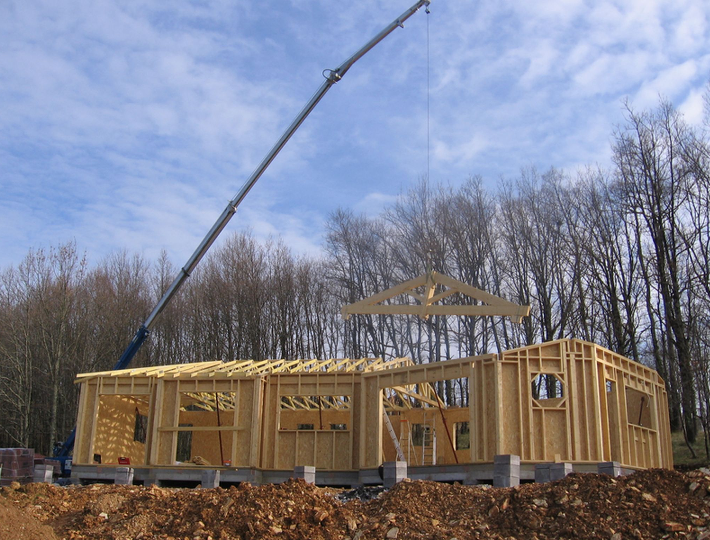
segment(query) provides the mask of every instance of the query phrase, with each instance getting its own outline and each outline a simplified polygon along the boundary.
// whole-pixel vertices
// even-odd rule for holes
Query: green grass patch
[[[698,433],[696,441],[692,446],[695,451],[697,457],[693,458],[691,452],[686,443],[682,432],[672,432],[672,438],[673,458],[675,466],[681,468],[688,468],[692,469],[707,466],[709,461],[706,455],[704,441],[704,435],[702,432]]]

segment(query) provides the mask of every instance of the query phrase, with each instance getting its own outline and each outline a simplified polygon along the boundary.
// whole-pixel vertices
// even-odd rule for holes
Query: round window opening
[[[560,378],[553,374],[537,374],[531,383],[532,398],[539,401],[542,400],[555,399],[564,398],[564,385]]]

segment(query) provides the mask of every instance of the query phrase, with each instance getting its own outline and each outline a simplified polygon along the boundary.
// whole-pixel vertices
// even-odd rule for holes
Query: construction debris
[[[619,478],[594,474],[572,474],[560,481],[541,484],[526,484],[513,488],[452,485],[421,481],[402,482],[372,499],[347,496],[341,503],[337,490],[319,488],[298,479],[278,485],[253,486],[245,484],[227,489],[184,489],[106,485],[63,488],[46,484],[15,485],[2,489],[0,496],[0,523],[13,534],[1,538],[53,538],[37,533],[42,525],[52,527],[57,538],[78,539],[211,539],[215,540],[282,539],[340,539],[363,540],[375,538],[420,539],[482,538],[501,539],[605,538],[610,540],[685,538],[698,540],[710,538],[710,470],[685,473],[654,468]]]

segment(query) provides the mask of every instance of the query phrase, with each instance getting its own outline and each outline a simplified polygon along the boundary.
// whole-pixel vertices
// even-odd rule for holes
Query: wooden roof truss
[[[520,323],[524,317],[529,315],[530,306],[521,306],[439,273],[433,271],[341,308],[342,317],[347,320],[352,314],[394,314],[415,315],[425,319],[433,315],[482,316],[505,316],[510,318],[512,322]],[[439,304],[438,302],[455,294],[462,295],[469,302],[473,301],[477,303],[455,304]],[[399,296],[398,302],[392,300]],[[390,303],[383,302],[394,301]]]
[[[268,374],[289,373],[327,373],[360,371],[367,372],[378,371],[384,369],[411,365],[411,360],[407,358],[398,358],[386,361],[380,358],[371,358],[347,359],[313,360],[239,360],[226,362],[218,361],[157,366],[98,372],[89,372],[76,375],[75,383],[79,383],[85,380],[102,377],[132,377],[139,378],[143,377],[164,378],[207,378],[224,377],[228,378],[251,377]]]
[[[133,378],[137,379],[154,378],[192,379],[233,378],[255,377],[270,374],[302,374],[364,372],[371,372],[413,365],[409,358],[397,358],[386,361],[380,358],[346,359],[324,360],[244,360],[225,362],[219,361],[185,364],[158,366],[99,372],[85,373],[77,375],[76,382],[97,378]],[[436,396],[432,385],[424,384],[397,386],[385,389],[383,401],[386,410],[395,411],[437,405]],[[218,408],[224,411],[235,410],[235,394],[231,392],[189,392],[183,394],[182,410],[195,410],[214,411]],[[293,410],[316,410],[323,409],[350,410],[350,396],[282,396],[281,408]]]
[[[395,411],[408,410],[421,407],[437,407],[437,398],[433,388],[429,383],[415,385],[397,386],[385,389],[383,396],[383,403],[386,410],[390,412]],[[281,396],[281,408],[289,410],[350,410],[350,396],[307,396]],[[215,411],[218,402],[220,410],[235,410],[234,394],[230,392],[219,392],[215,393],[203,392],[191,392],[184,395],[190,400],[182,403],[181,409],[196,408],[208,411]]]

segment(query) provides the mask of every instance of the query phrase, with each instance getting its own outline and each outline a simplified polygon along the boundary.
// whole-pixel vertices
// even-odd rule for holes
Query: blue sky
[[[92,262],[123,248],[154,261],[164,248],[173,262],[182,266],[224,207],[322,81],[321,71],[337,66],[414,2],[409,0],[268,0],[159,2],[151,0],[0,0],[0,268],[18,264],[30,248],[48,247],[73,240]],[[326,217],[340,206],[373,215],[427,173],[427,17],[430,37],[430,180],[456,185],[479,173],[493,190],[501,177],[514,178],[522,167],[560,168],[572,173],[587,165],[609,166],[611,132],[623,119],[623,100],[627,98],[638,111],[656,106],[660,95],[672,101],[692,124],[702,124],[703,96],[710,74],[710,2],[699,0],[574,1],[432,0],[430,16],[420,11],[361,60],[333,87],[244,201],[226,232],[251,229],[257,238],[281,238],[298,253],[319,253]]]

